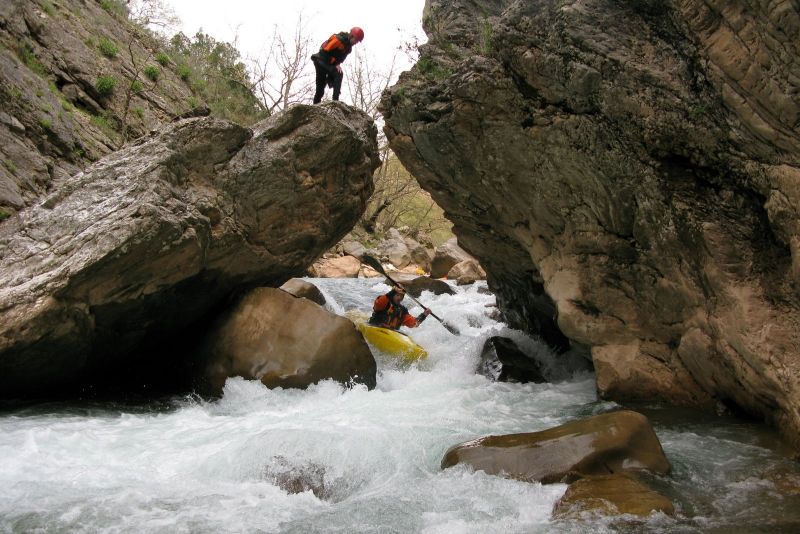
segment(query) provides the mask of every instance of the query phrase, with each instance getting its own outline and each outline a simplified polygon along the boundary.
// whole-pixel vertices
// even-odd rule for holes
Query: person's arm
[[[389,298],[385,295],[381,295],[375,299],[373,307],[373,311],[383,311],[387,309],[389,304]]]
[[[425,309],[420,315],[415,318],[410,313],[406,313],[406,314],[403,318],[403,324],[410,328],[414,328],[420,325],[427,317],[430,313],[430,309]]]

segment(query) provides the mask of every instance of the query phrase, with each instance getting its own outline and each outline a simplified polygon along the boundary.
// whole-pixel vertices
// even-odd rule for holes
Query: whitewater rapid
[[[542,430],[576,418],[615,409],[615,403],[597,401],[593,376],[575,359],[554,356],[544,345],[488,317],[495,297],[478,290],[486,285],[478,283],[451,296],[423,295],[422,300],[461,329],[463,336],[452,336],[431,318],[410,334],[431,353],[428,362],[404,369],[380,354],[377,387],[373,391],[326,381],[304,390],[269,390],[259,383],[230,378],[220,401],[189,397],[132,405],[101,403],[62,403],[7,409],[0,416],[0,532],[209,532],[418,532],[427,533],[494,532],[610,532],[628,528],[607,518],[565,523],[551,521],[551,509],[567,487],[562,484],[543,485],[512,481],[459,467],[441,471],[438,463],[449,446],[483,435]],[[766,438],[735,435],[735,423],[676,423],[652,408],[657,431],[676,472],[667,489],[677,492],[678,520],[653,515],[646,529],[687,532],[728,524],[728,515],[740,514],[732,524],[761,520],[754,508],[781,506],[773,486],[759,474],[765,466],[782,466],[783,458]],[[484,339],[497,334],[510,336],[543,362],[551,384],[497,384],[474,373]],[[325,293],[330,311],[342,314],[353,307],[367,311],[373,298],[389,288],[377,280],[312,280]],[[289,473],[311,481],[317,491],[288,492],[280,480]]]

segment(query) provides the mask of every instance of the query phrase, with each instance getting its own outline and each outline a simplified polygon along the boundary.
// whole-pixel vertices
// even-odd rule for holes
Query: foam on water
[[[0,416],[0,532],[414,532],[437,533],[468,532],[609,532],[620,527],[606,518],[581,522],[551,522],[550,511],[567,486],[523,483],[457,468],[440,471],[439,463],[448,446],[483,435],[539,430],[614,407],[612,403],[597,402],[593,377],[584,371],[571,376],[570,366],[539,343],[489,318],[485,312],[495,297],[479,293],[475,285],[452,296],[423,295],[420,299],[460,328],[464,335],[455,338],[431,318],[412,332],[415,340],[430,350],[430,359],[416,367],[400,368],[381,356],[376,390],[326,381],[304,390],[265,389],[260,383],[229,379],[222,398],[214,403],[192,398],[175,400],[170,406],[139,407],[58,405],[21,410]],[[506,334],[536,353],[555,382],[547,384],[494,383],[474,373],[481,347],[487,336]],[[718,473],[709,463],[708,443],[684,438],[693,431],[664,431],[665,449],[683,477],[703,484]],[[368,311],[373,297],[389,289],[380,282],[360,280],[313,280],[327,297],[329,309],[341,313],[352,308]],[[721,462],[748,464],[753,457],[775,456],[771,450],[716,446]],[[749,480],[752,471],[743,466],[736,496],[765,491],[762,482]],[[740,506],[735,498],[715,502],[701,512],[712,524],[719,513]],[[315,489],[289,494],[283,477],[297,475]],[[648,525],[666,531],[687,524],[655,516]]]

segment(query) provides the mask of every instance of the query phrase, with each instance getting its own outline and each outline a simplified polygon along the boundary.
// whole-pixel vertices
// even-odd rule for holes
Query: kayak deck
[[[398,357],[409,363],[427,358],[427,351],[417,344],[408,336],[400,332],[385,328],[370,325],[365,322],[356,322],[356,327],[362,334],[367,342],[382,351]]]

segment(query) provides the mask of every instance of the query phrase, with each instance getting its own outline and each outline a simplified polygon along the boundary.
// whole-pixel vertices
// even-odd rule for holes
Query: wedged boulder
[[[493,380],[507,382],[518,382],[522,383],[529,382],[541,383],[545,382],[539,362],[525,354],[511,339],[499,336],[494,336],[487,339],[482,350],[480,362],[478,368],[478,373]]]
[[[404,241],[409,252],[412,263],[418,266],[425,271],[429,273],[431,266],[431,257],[427,249],[421,244],[412,238],[410,237],[404,237]]]
[[[202,350],[205,357],[204,388],[208,393],[220,394],[228,377],[238,376],[251,380],[259,380],[268,387],[303,388],[327,378],[346,383],[353,381],[366,384],[370,389],[376,385],[376,363],[366,342],[350,320],[332,313],[305,299],[298,299],[280,289],[270,288],[256,288],[248,293],[223,317],[209,334]]]
[[[323,258],[314,263],[308,270],[311,276],[319,278],[357,278],[362,267],[361,262],[356,258],[352,256],[342,256],[333,258]]]
[[[280,289],[298,298],[305,298],[321,306],[326,305],[326,299],[318,287],[311,283],[301,279],[296,278],[292,278],[281,286]]]
[[[647,418],[636,412],[623,410],[571,422],[545,431],[484,437],[451,447],[444,456],[441,463],[442,470],[458,464],[465,464],[487,473],[530,482],[552,483],[559,482],[572,472],[582,475],[596,475],[645,470],[658,474],[666,474],[671,470],[660,443]]]
[[[473,259],[469,259],[458,263],[451,268],[447,274],[447,278],[451,280],[456,280],[458,285],[467,285],[486,278],[486,274],[477,261]]]
[[[420,276],[408,282],[403,283],[404,288],[406,289],[408,293],[418,299],[423,291],[429,291],[436,295],[440,295],[444,294],[451,295],[455,294],[456,292],[449,284],[443,281],[425,276]]]
[[[571,483],[566,492],[554,507],[553,514],[554,518],[577,518],[587,512],[605,515],[618,515],[625,514],[643,517],[659,512],[669,515],[675,515],[674,505],[667,497],[649,488],[632,477],[625,474],[613,474],[585,477]]]
[[[431,264],[431,278],[441,278],[446,276],[452,267],[461,262],[467,260],[474,258],[461,248],[457,242],[457,238],[453,237],[436,248],[434,254]]]
[[[374,122],[365,114],[340,103],[315,107],[300,105],[257,124],[254,131],[211,117],[177,121],[58,184],[41,203],[24,210],[0,226],[0,396],[21,397],[76,389],[89,379],[102,383],[127,377],[131,368],[145,369],[155,360],[162,368],[184,356],[196,336],[197,325],[208,321],[233,293],[260,284],[276,286],[307,267],[319,254],[333,246],[357,221],[373,188],[371,174],[378,163]]]

